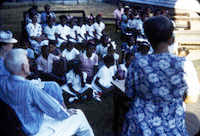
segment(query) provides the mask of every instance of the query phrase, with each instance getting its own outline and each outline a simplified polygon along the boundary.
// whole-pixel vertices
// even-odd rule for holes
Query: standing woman
[[[133,61],[129,68],[128,75],[126,81],[126,95],[132,99],[131,105],[126,117],[121,135],[124,136],[134,136],[132,135],[141,136],[188,136],[186,128],[185,119],[185,115],[183,107],[183,97],[186,92],[187,94],[187,98],[193,101],[190,102],[196,102],[198,99],[200,89],[195,69],[192,63],[184,58],[173,55],[168,52],[168,47],[172,44],[174,40],[173,33],[174,28],[172,23],[167,17],[161,16],[157,16],[148,19],[144,24],[144,30],[145,34],[152,46],[154,50],[154,54],[146,55],[136,55],[136,57]]]

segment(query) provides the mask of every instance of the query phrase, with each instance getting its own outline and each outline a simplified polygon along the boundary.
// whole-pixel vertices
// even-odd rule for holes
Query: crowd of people
[[[84,114],[81,110],[73,109],[67,109],[63,97],[63,93],[67,94],[67,102],[71,103],[94,99],[100,102],[102,102],[106,94],[117,90],[113,84],[113,80],[125,80],[125,93],[129,102],[131,99],[129,110],[126,115],[121,135],[126,136],[136,135],[138,136],[173,135],[188,136],[185,123],[184,104],[184,95],[187,102],[196,102],[199,94],[200,88],[197,75],[193,64],[185,58],[190,52],[186,49],[179,49],[178,52],[181,58],[169,51],[169,47],[174,44],[174,24],[168,15],[166,10],[161,12],[157,11],[154,15],[148,7],[145,15],[136,10],[132,10],[128,7],[120,7],[113,12],[116,19],[116,28],[120,28],[121,34],[122,45],[117,45],[105,32],[106,27],[102,20],[102,14],[94,16],[79,18],[63,15],[59,16],[60,21],[58,23],[56,15],[51,9],[49,5],[44,6],[45,11],[40,14],[35,6],[30,9],[26,16],[26,30],[28,37],[29,45],[27,49],[16,48],[12,49],[17,40],[13,38],[12,32],[0,30],[0,99],[6,103],[14,110],[22,125],[23,132],[28,135],[42,136],[51,134],[56,136],[67,135],[93,136],[94,134]],[[117,48],[121,48],[121,52],[117,52]]]

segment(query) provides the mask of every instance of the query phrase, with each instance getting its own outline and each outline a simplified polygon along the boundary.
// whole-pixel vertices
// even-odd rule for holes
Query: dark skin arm
[[[107,88],[103,87],[99,82],[99,77],[97,77],[95,81],[95,83],[99,88],[103,90],[107,90]]]
[[[73,88],[72,83],[69,83],[68,86],[71,91],[77,95],[77,97],[79,97],[80,99],[81,95],[79,92],[74,89]]]

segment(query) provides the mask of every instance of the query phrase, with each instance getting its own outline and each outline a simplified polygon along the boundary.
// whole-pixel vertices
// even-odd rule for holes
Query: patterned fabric
[[[122,132],[122,136],[134,136],[132,135],[141,136],[188,136],[185,123],[185,115],[184,110],[182,105],[183,101],[183,95],[187,89],[187,85],[184,79],[184,71],[183,66],[186,59],[175,56],[168,53],[164,53],[155,55],[155,54],[144,56],[137,54],[134,62],[130,65],[125,85],[126,85],[126,95],[134,99],[131,104],[129,111],[126,115],[126,119],[123,128]]]

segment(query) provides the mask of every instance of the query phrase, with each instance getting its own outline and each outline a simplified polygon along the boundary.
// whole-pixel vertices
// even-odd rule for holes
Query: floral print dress
[[[168,53],[164,53],[160,54],[154,54],[143,56],[137,53],[135,59],[132,63],[129,68],[129,70],[125,85],[126,85],[126,95],[134,99],[131,104],[130,108],[126,116],[121,135],[124,136],[188,136],[185,123],[185,115],[184,110],[182,105],[183,101],[183,96],[187,89],[187,85],[184,79],[184,71],[183,66],[185,59],[173,55]]]

